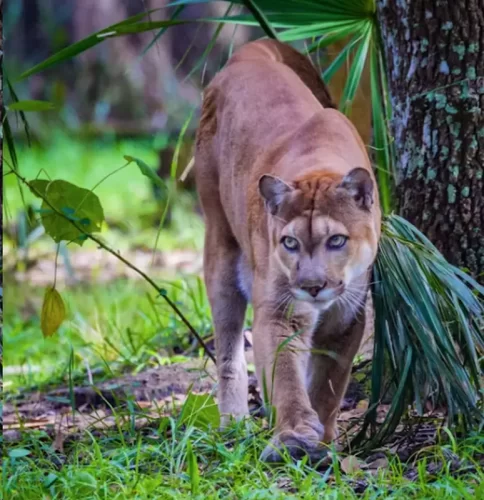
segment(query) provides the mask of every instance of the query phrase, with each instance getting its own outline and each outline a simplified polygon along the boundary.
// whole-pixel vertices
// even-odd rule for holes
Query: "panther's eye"
[[[281,242],[285,248],[289,251],[295,251],[299,248],[299,244],[296,238],[290,237],[291,236],[286,236],[281,239]]]
[[[343,247],[346,243],[348,239],[348,237],[344,235],[333,235],[327,242],[327,247],[330,249],[339,249]]]

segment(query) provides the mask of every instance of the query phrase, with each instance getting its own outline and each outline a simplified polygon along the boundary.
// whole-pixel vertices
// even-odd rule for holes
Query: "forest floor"
[[[213,363],[200,355],[200,351],[186,333],[174,338],[174,328],[183,331],[174,319],[146,310],[147,296],[140,293],[140,283],[113,275],[114,281],[104,282],[104,293],[91,298],[96,305],[83,303],[95,291],[86,283],[62,290],[74,317],[57,338],[41,340],[38,321],[41,293],[30,293],[28,304],[7,315],[6,360],[17,359],[16,363],[6,362],[3,419],[4,460],[3,481],[5,498],[100,498],[139,499],[197,497],[224,498],[484,498],[484,437],[478,435],[465,439],[457,439],[443,427],[442,419],[435,416],[403,421],[390,441],[378,449],[354,453],[350,444],[368,407],[368,360],[371,356],[371,331],[357,359],[351,383],[339,416],[340,437],[320,463],[292,462],[288,457],[283,465],[269,466],[260,462],[258,457],[271,436],[269,423],[260,413],[262,401],[254,372],[251,332],[246,330],[246,351],[250,380],[248,391],[252,415],[249,420],[222,432],[218,430],[219,417],[215,399],[216,377]],[[44,274],[37,271],[47,265],[40,259],[21,275],[22,281],[8,286],[17,298],[24,297],[25,286]],[[58,277],[60,290],[69,276],[60,270]],[[379,422],[383,419],[389,405],[380,405]],[[124,323],[134,328],[130,336],[119,327]],[[189,284],[177,302],[185,304]],[[209,346],[213,348],[210,332],[206,332]],[[77,256],[73,253],[72,262],[77,270]],[[80,250],[79,257],[82,263],[85,255]]]
[[[250,379],[248,391],[252,417],[223,431],[218,430],[219,417],[215,396],[215,369],[182,323],[163,301],[121,264],[91,244],[61,253],[55,265],[55,246],[44,236],[21,237],[22,222],[17,216],[22,203],[12,176],[6,178],[7,223],[4,238],[3,428],[3,497],[7,499],[145,499],[186,498],[368,498],[484,498],[484,436],[476,434],[460,439],[443,426],[440,416],[405,419],[388,442],[378,449],[357,452],[351,448],[351,438],[358,429],[368,408],[369,358],[371,354],[371,331],[355,363],[354,375],[339,415],[340,437],[318,464],[305,459],[270,467],[257,459],[271,436],[270,424],[260,411],[262,403],[253,365],[250,309],[247,316],[246,351]],[[210,311],[200,276],[203,226],[198,217],[188,216],[183,196],[175,208],[172,229],[163,230],[157,249],[152,251],[157,231],[152,215],[155,209],[146,179],[125,169],[98,188],[108,222],[103,238],[143,271],[153,274],[213,349]],[[114,152],[68,144],[60,148],[22,152],[22,174],[34,179],[43,164],[52,178],[61,177],[88,188],[120,165],[123,153],[154,161],[150,147],[122,143]],[[44,289],[54,281],[67,306],[67,319],[53,337],[44,339],[39,326]],[[380,421],[389,407],[380,405]],[[64,175],[64,164],[71,164],[72,171]]]

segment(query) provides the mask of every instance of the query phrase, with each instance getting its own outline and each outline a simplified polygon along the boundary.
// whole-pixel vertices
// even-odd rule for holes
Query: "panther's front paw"
[[[318,461],[325,457],[327,453],[326,449],[321,442],[324,433],[324,429],[322,425],[317,430],[309,426],[298,426],[292,430],[285,430],[275,435],[263,451],[260,458],[265,462],[274,463],[284,462],[284,455],[287,453],[291,457],[297,460],[308,454],[310,461]]]

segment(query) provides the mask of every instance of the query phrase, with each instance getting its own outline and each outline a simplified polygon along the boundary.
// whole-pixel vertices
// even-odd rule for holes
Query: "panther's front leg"
[[[269,402],[276,409],[276,423],[275,434],[271,442],[262,453],[261,458],[269,462],[280,461],[283,447],[294,457],[316,452],[323,438],[324,430],[316,412],[311,406],[310,400],[306,387],[306,369],[310,353],[309,351],[312,332],[312,325],[307,322],[301,322],[299,329],[294,327],[294,322],[279,316],[266,306],[259,307],[254,303],[255,315],[253,329],[254,351],[259,384]]]

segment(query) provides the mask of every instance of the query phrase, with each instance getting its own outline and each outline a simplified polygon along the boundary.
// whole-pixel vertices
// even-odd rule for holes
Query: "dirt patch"
[[[90,386],[74,387],[72,391],[66,386],[43,392],[24,392],[4,404],[4,438],[8,441],[16,440],[21,431],[31,429],[44,429],[54,434],[61,428],[64,435],[81,431],[88,428],[113,427],[117,424],[114,414],[114,409],[121,414],[130,405],[143,413],[143,420],[136,423],[140,426],[146,424],[148,416],[153,419],[172,414],[183,402],[189,392],[216,394],[216,368],[210,360],[192,360],[185,363],[163,366],[147,370],[134,375],[127,375]],[[367,405],[359,403],[367,397],[361,382],[352,381],[342,404],[341,422],[348,422],[360,416],[366,411]],[[255,415],[261,411],[262,401],[255,374],[249,373],[249,407]],[[249,348],[245,354],[249,364],[253,364],[253,351]]]
[[[119,279],[141,279],[140,275],[129,268],[113,255],[103,250],[94,251],[90,249],[77,249],[69,253],[69,261],[59,255],[56,278],[58,283],[62,284],[71,285],[82,283],[106,283]],[[180,274],[189,275],[200,275],[202,268],[202,256],[200,252],[188,250],[180,250],[169,252],[153,252],[149,250],[137,249],[123,252],[122,256],[146,274],[154,273],[175,276]],[[21,272],[17,265],[17,257],[12,252],[5,257],[5,273],[17,281],[43,286],[51,284],[55,273],[55,254],[36,255],[32,253],[22,266]]]

